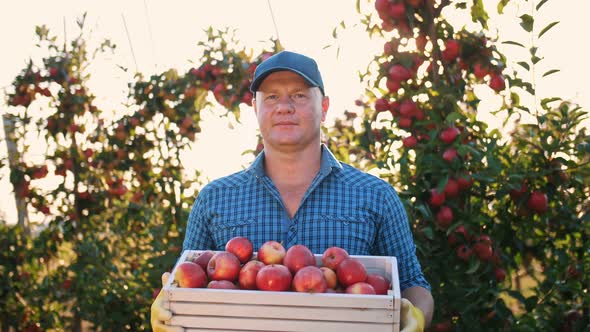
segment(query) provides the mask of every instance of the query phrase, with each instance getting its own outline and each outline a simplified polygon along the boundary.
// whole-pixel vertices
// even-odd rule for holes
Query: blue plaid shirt
[[[279,192],[264,170],[264,153],[260,154],[249,168],[226,177],[213,181],[204,187],[195,201],[189,217],[183,250],[224,250],[226,242],[237,235],[251,239],[255,250],[268,240],[281,241],[286,248],[298,244],[304,244],[314,253],[322,253],[331,246],[343,247],[352,255],[397,256],[401,290],[414,286],[431,287],[424,277],[415,253],[416,249],[405,210],[395,190],[387,182],[338,161],[326,147],[322,145],[321,168],[304,196],[294,217],[290,218],[282,202]]]

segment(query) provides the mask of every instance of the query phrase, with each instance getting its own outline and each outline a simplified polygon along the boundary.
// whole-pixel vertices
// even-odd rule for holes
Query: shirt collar
[[[325,174],[329,174],[332,169],[341,169],[343,168],[341,164],[327,147],[325,144],[321,144],[321,150],[322,154],[321,156],[320,173]],[[248,169],[248,171],[254,174],[258,177],[262,177],[266,175],[264,168],[264,149],[255,159],[252,163]]]

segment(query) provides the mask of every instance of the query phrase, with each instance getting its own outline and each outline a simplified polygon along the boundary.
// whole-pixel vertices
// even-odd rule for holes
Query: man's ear
[[[327,112],[328,112],[329,106],[329,98],[328,96],[324,96],[322,100],[322,122],[325,121]]]

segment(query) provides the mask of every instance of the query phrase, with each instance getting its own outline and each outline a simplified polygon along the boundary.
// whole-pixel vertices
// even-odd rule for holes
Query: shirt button
[[[296,231],[296,227],[297,226],[293,225],[289,227],[289,229],[291,232],[295,232]]]

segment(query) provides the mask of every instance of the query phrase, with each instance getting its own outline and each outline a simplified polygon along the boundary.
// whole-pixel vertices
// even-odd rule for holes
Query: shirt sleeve
[[[398,262],[398,269],[401,291],[414,286],[420,286],[429,290],[431,289],[422,272],[421,267],[416,255],[416,249],[406,212],[400,199],[395,190],[388,184],[389,189],[382,191],[384,192],[382,205],[383,209],[382,217],[377,235],[375,246],[376,254],[386,256],[395,256]]]
[[[188,218],[187,227],[185,237],[183,244],[183,250],[213,250],[213,243],[211,234],[209,228],[209,218],[208,206],[206,188],[203,189],[196,198]]]

